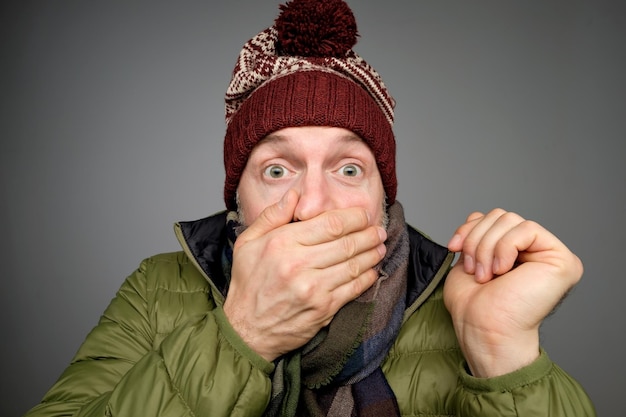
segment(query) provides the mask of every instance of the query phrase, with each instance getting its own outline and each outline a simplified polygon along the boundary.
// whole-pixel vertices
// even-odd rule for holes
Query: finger
[[[376,226],[371,226],[366,229],[354,232],[335,240],[307,247],[307,258],[311,260],[310,266],[314,268],[323,269],[342,263],[364,252],[374,249],[378,256],[374,263],[376,263],[382,259],[386,251],[384,243],[387,237],[387,233],[382,227]]]
[[[499,217],[507,212],[501,209],[495,209],[484,215],[478,212],[473,213],[469,215],[466,222],[457,229],[451,243],[451,250],[463,252],[463,263],[465,272],[469,274],[475,274],[477,265],[476,250],[482,238],[489,228],[492,227]],[[483,273],[484,263],[479,264],[479,274],[482,279]]]
[[[534,221],[525,220],[505,234],[500,240],[495,248],[493,269],[495,274],[503,274],[511,270],[516,263],[535,262],[553,266],[558,271],[565,271],[565,276],[572,277],[576,282],[582,275],[583,269],[581,260],[575,255],[553,234]]]
[[[376,247],[360,253],[343,261],[326,268],[311,270],[312,276],[324,281],[324,286],[331,291],[358,278],[369,270],[375,267],[383,258],[386,250],[383,244]]]
[[[496,209],[485,215],[479,212],[474,212],[468,216],[465,223],[458,227],[448,246],[450,250],[463,253],[461,260],[463,263],[465,272],[469,274],[474,274],[476,265],[475,258],[475,248],[480,240],[480,236],[491,226],[497,217],[499,211],[503,213],[503,210]]]
[[[254,222],[241,234],[236,241],[236,245],[240,246],[248,241],[256,239],[281,226],[290,223],[293,217],[299,197],[298,192],[290,188],[283,196],[280,201],[265,208]]]
[[[473,257],[474,263],[475,277],[478,282],[486,282],[492,278],[495,273],[500,275],[500,271],[508,265],[508,270],[513,267],[519,251],[514,243],[507,239],[503,240],[507,235],[521,223],[525,221],[523,218],[515,213],[498,210],[490,213],[486,216],[484,221],[470,232],[465,242],[464,248],[464,252]],[[494,266],[499,271],[494,272]]]
[[[315,245],[322,243],[334,241],[351,233],[362,230],[370,226],[370,219],[369,215],[365,209],[358,207],[351,207],[353,208],[338,209],[325,212],[311,219],[295,223],[292,228],[296,242],[306,246]]]
[[[331,307],[337,310],[347,303],[356,299],[375,284],[379,276],[378,272],[373,269],[368,269],[355,278],[335,288],[331,294]]]
[[[492,270],[494,275],[502,275],[510,271],[515,267],[516,263],[520,257],[520,253],[528,249],[533,246],[537,236],[535,231],[532,225],[536,223],[525,220],[520,223],[503,234],[496,243],[493,252]]]
[[[458,227],[454,233],[447,246],[450,251],[456,252],[460,252],[463,247],[463,243],[465,238],[469,232],[480,219],[484,217],[484,214],[480,212],[472,212],[466,219],[465,223]]]
[[[472,213],[467,217],[466,222],[467,223],[474,222],[472,221],[478,220],[484,217],[485,215],[484,213],[480,212],[477,211]]]

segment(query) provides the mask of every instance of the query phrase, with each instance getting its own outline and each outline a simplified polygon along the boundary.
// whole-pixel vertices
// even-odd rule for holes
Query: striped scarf
[[[377,268],[379,275],[378,281],[358,298],[341,308],[328,326],[324,328],[302,348],[283,356],[275,361],[275,370],[272,376],[272,394],[264,416],[299,417],[341,417],[352,416],[365,417],[400,416],[396,399],[380,367],[399,331],[405,307],[409,244],[403,209],[398,201],[388,208],[389,218],[387,254]],[[230,245],[226,245],[223,258],[225,276],[229,279],[232,262],[232,244],[241,230],[234,211],[227,216],[227,228]]]

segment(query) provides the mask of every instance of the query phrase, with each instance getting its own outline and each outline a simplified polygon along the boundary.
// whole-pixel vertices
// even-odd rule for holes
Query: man
[[[395,141],[392,128],[394,103],[379,75],[353,51],[357,32],[353,14],[343,1],[294,0],[284,5],[274,25],[244,44],[226,94],[225,180],[224,197],[228,211],[197,221],[177,223],[176,231],[184,251],[147,258],[124,284],[59,380],[28,415],[123,416],[151,415],[240,416],[392,416],[396,415],[463,416],[585,416],[596,414],[583,389],[548,358],[539,345],[538,326],[582,275],[581,261],[547,230],[511,212],[472,213],[444,249],[405,223],[402,205],[396,200]],[[460,260],[452,267],[455,252],[461,253]]]

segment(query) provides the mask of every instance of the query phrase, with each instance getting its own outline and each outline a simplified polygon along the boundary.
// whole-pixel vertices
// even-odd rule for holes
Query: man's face
[[[279,130],[269,135],[256,145],[251,154],[241,177],[238,189],[239,210],[243,217],[244,224],[250,225],[266,207],[279,201],[289,189],[296,189],[300,196],[294,215],[294,220],[306,220],[332,209],[355,207],[361,207],[367,209],[373,224],[382,224],[385,216],[384,207],[384,190],[381,177],[372,151],[356,134],[344,128],[312,126],[314,127],[292,127]]]

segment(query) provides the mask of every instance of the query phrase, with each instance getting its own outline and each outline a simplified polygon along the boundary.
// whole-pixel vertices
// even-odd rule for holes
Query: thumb
[[[279,227],[290,223],[293,219],[296,206],[299,198],[298,193],[293,189],[289,189],[278,202],[265,208],[257,218],[238,238],[236,242],[242,244],[248,241],[256,239]]]

